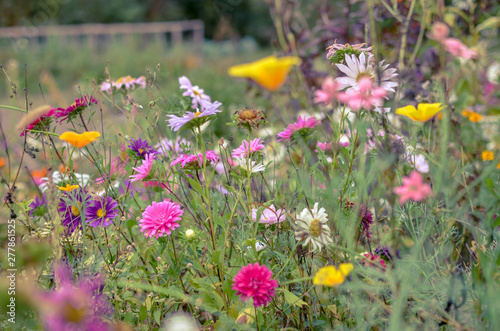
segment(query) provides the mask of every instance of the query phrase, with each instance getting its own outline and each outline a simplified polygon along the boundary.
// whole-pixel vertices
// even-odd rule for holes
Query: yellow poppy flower
[[[87,145],[91,142],[95,140],[99,137],[100,137],[100,133],[96,131],[85,132],[81,134],[76,134],[78,133],[68,131],[61,134],[59,138],[63,140],[76,147],[81,148]]]
[[[74,185],[66,184],[65,188],[64,186],[57,187],[60,189],[60,190],[68,192],[73,191],[73,190],[78,188],[80,186],[78,185]]]
[[[253,80],[266,89],[272,91],[276,90],[283,85],[289,73],[292,65],[300,65],[301,61],[300,57],[293,57],[293,56],[278,58],[274,56],[269,56],[254,62],[233,66],[228,69],[229,76],[249,78]]]
[[[426,122],[434,116],[441,110],[445,107],[440,105],[442,103],[431,103],[433,104],[425,103],[418,104],[418,109],[411,105],[404,107],[396,109],[396,114],[403,115],[407,116],[414,121],[422,122]]]
[[[338,269],[334,266],[328,266],[324,267],[317,271],[313,279],[313,284],[317,285],[328,286],[335,286],[343,283],[348,274],[352,271],[353,267],[352,263],[341,263]]]
[[[490,151],[486,150],[482,152],[482,160],[485,161],[490,161],[494,160],[494,153]]]

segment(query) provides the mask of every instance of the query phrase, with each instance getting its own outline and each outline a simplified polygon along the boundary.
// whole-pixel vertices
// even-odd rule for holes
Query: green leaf
[[[297,296],[289,291],[284,289],[280,289],[284,294],[284,295],[286,302],[292,306],[296,306],[301,307],[304,305],[308,306],[308,304]]]
[[[155,320],[158,324],[159,325],[161,325],[162,309],[159,309],[155,311],[153,315]]]
[[[142,305],[140,309],[139,318],[142,321],[146,319],[147,315],[147,309],[145,305]]]

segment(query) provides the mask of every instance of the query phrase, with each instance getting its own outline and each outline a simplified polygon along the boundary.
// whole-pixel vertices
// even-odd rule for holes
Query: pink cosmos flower
[[[252,298],[253,300],[254,307],[265,306],[275,295],[275,288],[279,287],[276,280],[271,279],[272,275],[272,271],[268,269],[265,265],[261,266],[257,263],[243,267],[235,276],[233,282],[232,289],[237,291],[237,295],[241,295],[242,302]]]
[[[218,101],[213,102],[215,103],[205,102],[201,103],[201,110],[196,108],[197,112],[187,112],[181,117],[174,115],[167,115],[169,124],[168,125],[173,131],[177,131],[183,127],[186,124],[193,120],[213,115],[222,111],[218,108],[223,104]]]
[[[383,104],[383,100],[387,93],[385,89],[381,87],[374,87],[373,79],[367,78],[362,78],[359,82],[358,89],[352,89],[345,92],[341,92],[338,97],[339,101],[346,103],[352,110],[357,111],[363,108],[370,110],[375,106],[379,107]]]
[[[413,201],[420,201],[430,196],[431,194],[431,188],[428,184],[423,181],[422,175],[415,170],[411,172],[409,177],[403,177],[402,179],[403,185],[399,187],[394,188],[394,193],[400,195],[399,199],[399,203],[403,204],[409,199]]]
[[[460,57],[466,59],[470,59],[478,57],[476,56],[478,55],[476,51],[472,50],[465,45],[459,40],[455,38],[447,38],[442,41],[443,45],[450,54],[456,57]]]
[[[337,97],[338,91],[340,88],[340,84],[331,77],[327,77],[323,82],[320,90],[315,91],[315,96],[314,103],[324,103],[324,105],[333,104]]]
[[[183,154],[175,159],[171,164],[173,166],[180,163],[182,168],[201,168],[203,165],[203,155],[200,153],[196,154],[191,154],[189,155]],[[205,159],[209,162],[209,166],[217,163],[220,157],[213,151],[207,151],[205,155]]]
[[[211,101],[210,97],[208,95],[204,94],[204,90],[200,88],[197,86],[193,86],[188,78],[184,76],[183,76],[179,78],[179,80],[180,88],[186,90],[183,94],[183,96],[190,96],[192,99],[192,109],[196,109],[199,106],[206,102],[210,103]]]
[[[240,158],[247,157],[258,151],[265,148],[264,147],[260,138],[255,138],[249,142],[245,140],[243,140],[241,146],[233,150],[231,155],[235,158]]]
[[[319,141],[317,143],[317,147],[324,152],[332,150],[333,146],[332,147],[332,143],[328,143],[328,142],[323,143]],[[316,151],[317,153],[317,150]]]
[[[180,221],[184,211],[181,208],[179,204],[169,201],[164,201],[162,202],[152,202],[152,205],[148,206],[142,214],[142,218],[139,222],[139,226],[146,237],[154,237],[157,239],[165,235],[170,235],[174,229],[181,226],[176,222]]]
[[[314,117],[309,117],[308,119],[304,116],[299,118],[298,122],[288,125],[287,129],[283,131],[278,133],[277,135],[279,139],[276,141],[291,141],[293,133],[299,131],[303,131],[304,135],[308,133],[312,129],[316,126],[321,122]]]
[[[280,223],[284,221],[285,221],[286,217],[285,210],[281,209],[276,210],[276,208],[273,204],[264,209],[259,220],[259,223],[268,224],[273,224]],[[256,222],[257,216],[257,209],[252,209],[252,220]]]
[[[142,180],[146,178],[149,174],[150,173],[155,155],[152,153],[149,154],[146,154],[145,158],[146,159],[142,160],[142,165],[133,169],[138,173],[134,175],[129,176],[132,182]]]

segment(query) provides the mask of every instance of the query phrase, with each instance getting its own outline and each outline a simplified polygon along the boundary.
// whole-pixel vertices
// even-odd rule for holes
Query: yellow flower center
[[[71,211],[74,216],[77,217],[81,214],[80,213],[79,209],[75,206],[71,206]]]
[[[196,117],[199,117],[202,113],[198,111],[199,112],[194,113]]]
[[[322,224],[320,220],[318,219],[313,219],[311,222],[309,229],[310,234],[316,237],[319,237],[321,233],[322,228]]]
[[[101,218],[106,216],[106,213],[102,210],[104,209],[99,209],[96,214],[97,214],[98,217]]]
[[[141,148],[137,151],[139,151],[139,153],[143,153],[145,151]]]
[[[201,97],[201,94],[197,91],[193,89],[193,94],[194,94],[199,97]]]

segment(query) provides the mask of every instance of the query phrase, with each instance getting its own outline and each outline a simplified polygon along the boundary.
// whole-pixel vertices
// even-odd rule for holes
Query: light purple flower
[[[174,115],[167,115],[168,119],[169,126],[171,127],[172,131],[177,131],[185,125],[193,120],[213,115],[214,115],[222,110],[218,109],[222,104],[218,100],[213,103],[205,102],[201,104],[201,110],[197,108],[197,112],[187,112],[181,117]]]
[[[185,96],[190,96],[192,99],[192,109],[196,109],[198,106],[202,106],[206,102],[210,103],[212,101],[208,95],[204,94],[204,90],[197,86],[193,86],[188,78],[182,75],[179,79],[180,88],[186,90],[182,95]]]
[[[280,209],[276,210],[276,208],[273,204],[264,209],[259,220],[259,223],[268,224],[273,224],[280,223],[286,220],[286,214],[284,210],[285,209]],[[257,216],[257,209],[252,209],[252,220],[256,222]]]

